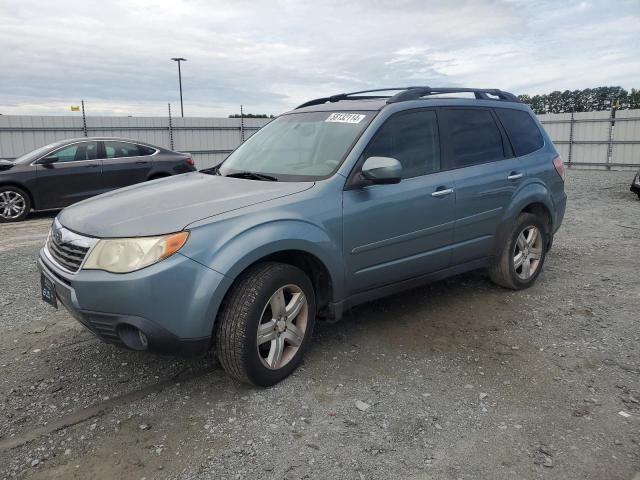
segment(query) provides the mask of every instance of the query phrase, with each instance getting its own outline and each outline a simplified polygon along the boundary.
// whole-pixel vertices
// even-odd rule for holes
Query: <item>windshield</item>
[[[15,161],[16,164],[28,163],[36,159],[41,155],[52,148],[53,144],[49,144],[27,153],[17,158]]]
[[[218,169],[221,175],[240,175],[258,180],[265,180],[267,176],[279,181],[311,181],[326,178],[336,171],[355,142],[374,116],[376,112],[315,112],[287,114],[276,119],[257,132],[231,154]],[[248,172],[260,174],[264,177],[246,175]]]

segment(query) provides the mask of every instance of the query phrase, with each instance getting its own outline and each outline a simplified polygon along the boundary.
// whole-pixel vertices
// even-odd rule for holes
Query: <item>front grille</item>
[[[90,247],[88,242],[89,238],[83,237],[68,231],[56,221],[53,227],[47,243],[47,248],[53,260],[66,270],[73,273],[77,272],[80,268]]]
[[[52,235],[49,240],[48,247],[50,254],[56,262],[69,271],[74,273],[78,271],[89,249],[85,247],[74,245],[67,243],[58,243]]]

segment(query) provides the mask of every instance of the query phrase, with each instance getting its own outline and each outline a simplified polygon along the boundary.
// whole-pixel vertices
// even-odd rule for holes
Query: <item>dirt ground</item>
[[[54,215],[40,215],[18,225],[0,225],[0,478],[67,479],[250,479],[254,478],[411,479],[633,479],[640,467],[640,201],[628,191],[631,172],[568,171],[569,206],[564,223],[537,284],[527,291],[513,292],[492,285],[482,272],[475,272],[361,306],[336,325],[320,324],[303,366],[292,377],[271,389],[256,389],[234,383],[221,371],[212,355],[189,360],[130,352],[106,345],[89,334],[63,310],[57,311],[41,302],[35,258]],[[367,403],[368,409],[358,409],[355,401]]]

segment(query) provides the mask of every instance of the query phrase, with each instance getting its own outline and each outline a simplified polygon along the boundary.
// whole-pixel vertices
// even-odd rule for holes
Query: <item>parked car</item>
[[[637,194],[639,199],[640,199],[640,171],[638,171],[635,176],[630,187],[630,191],[631,191]]]
[[[91,199],[61,211],[39,256],[43,300],[56,306],[59,302],[100,339],[136,350],[196,352],[215,346],[220,362],[229,374],[240,381],[266,386],[282,380],[296,368],[308,346],[317,316],[338,321],[346,309],[364,302],[473,269],[486,268],[496,284],[515,290],[530,287],[540,275],[547,252],[564,216],[566,202],[563,163],[547,134],[528,107],[507,91],[413,87],[382,98],[382,91],[360,92],[317,99],[275,119],[238,148],[210,175],[199,172],[129,188]],[[442,98],[442,94],[471,91],[476,98]]]
[[[112,190],[153,179],[194,171],[195,167],[191,156],[137,141],[115,138],[90,137],[60,141],[39,148],[12,161],[0,160],[0,222],[12,222],[24,220],[33,209],[37,211],[59,209],[93,196]]]

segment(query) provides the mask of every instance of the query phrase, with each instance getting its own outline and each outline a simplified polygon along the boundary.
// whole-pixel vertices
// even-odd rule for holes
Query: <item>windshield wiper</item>
[[[276,177],[260,173],[248,171],[240,171],[225,175],[223,175],[227,177],[240,178],[252,179],[264,181],[279,181]]]

